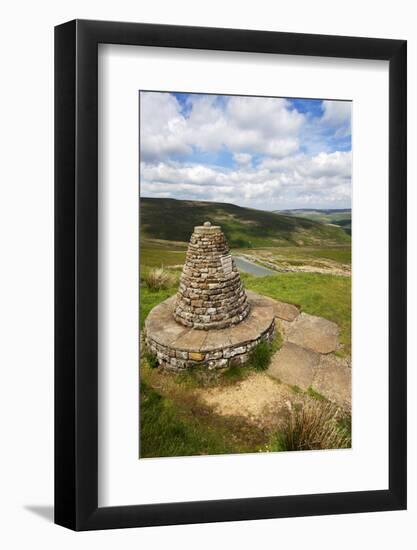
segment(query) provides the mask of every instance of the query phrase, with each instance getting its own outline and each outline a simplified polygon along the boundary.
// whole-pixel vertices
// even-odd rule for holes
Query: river
[[[276,275],[277,273],[272,270],[254,263],[244,258],[237,256],[232,256],[238,269],[249,274],[260,277],[271,275]]]

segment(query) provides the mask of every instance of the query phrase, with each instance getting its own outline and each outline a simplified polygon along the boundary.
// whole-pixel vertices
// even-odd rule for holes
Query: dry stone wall
[[[275,326],[273,320],[269,327],[261,334],[253,340],[240,342],[234,345],[206,350],[199,348],[194,350],[177,348],[169,345],[164,345],[155,341],[151,334],[146,333],[146,343],[149,350],[155,354],[161,367],[167,370],[176,371],[180,371],[195,366],[207,367],[209,370],[216,369],[222,369],[234,365],[243,365],[248,361],[250,352],[256,345],[262,341],[271,342],[274,336]]]

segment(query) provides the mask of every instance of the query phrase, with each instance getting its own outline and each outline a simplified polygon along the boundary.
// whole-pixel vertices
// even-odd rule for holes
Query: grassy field
[[[182,265],[184,263],[186,251],[185,250],[176,250],[156,248],[149,248],[143,245],[140,252],[140,259],[141,269],[156,267],[166,267],[178,265]]]

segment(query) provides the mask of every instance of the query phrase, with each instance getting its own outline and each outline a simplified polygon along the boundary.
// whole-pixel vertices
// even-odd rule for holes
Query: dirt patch
[[[293,402],[295,397],[300,402],[304,398],[296,396],[291,388],[272,379],[264,373],[253,373],[243,380],[232,386],[223,386],[200,390],[197,393],[201,401],[214,410],[215,414],[226,416],[239,416],[263,429],[271,430],[279,428],[285,420],[288,414],[288,403]]]

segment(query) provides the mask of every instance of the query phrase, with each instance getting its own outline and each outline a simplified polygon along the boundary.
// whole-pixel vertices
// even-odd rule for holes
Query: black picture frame
[[[406,41],[214,28],[206,28],[79,20],[74,20],[55,27],[55,523],[76,530],[86,530],[269,518],[396,510],[406,509]],[[389,489],[327,494],[316,494],[110,507],[98,507],[98,352],[97,347],[98,313],[98,45],[107,43],[212,50],[216,50],[362,59],[385,60],[389,62],[389,472]]]

